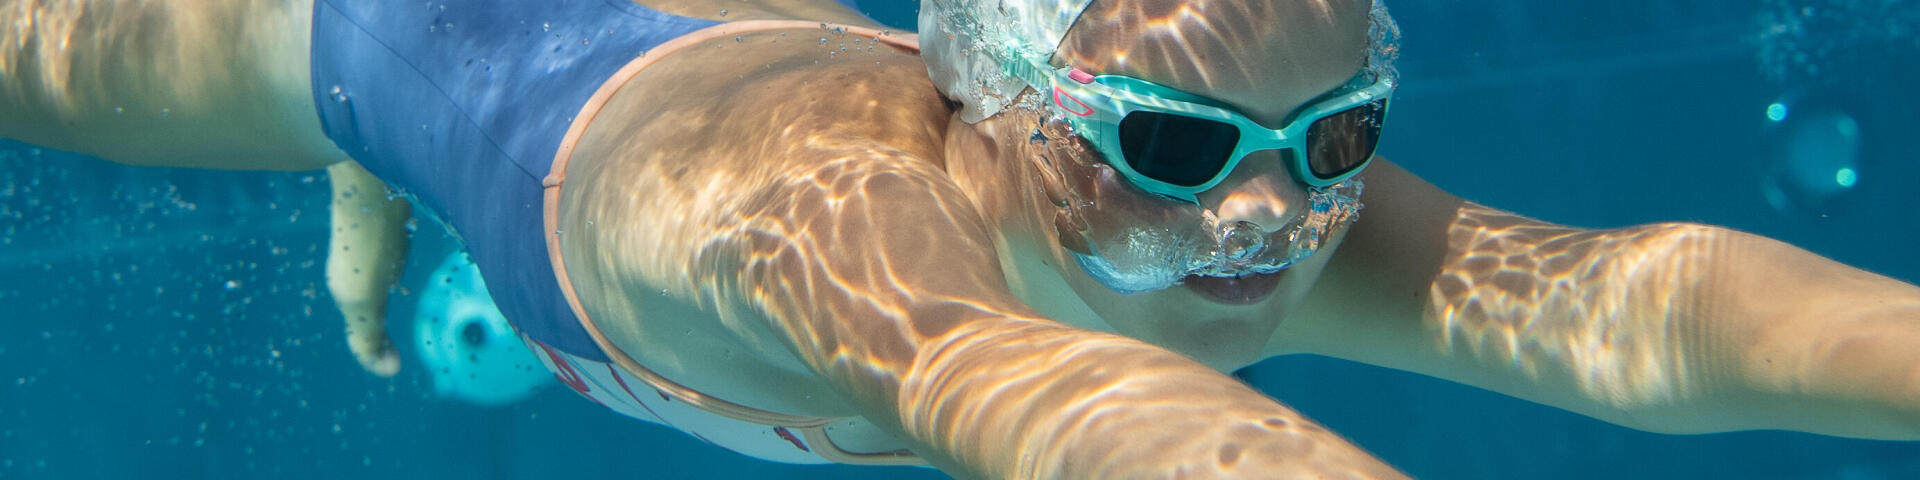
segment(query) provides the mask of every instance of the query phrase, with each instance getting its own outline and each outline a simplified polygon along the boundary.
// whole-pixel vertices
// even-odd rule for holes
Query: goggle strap
[[[1020,79],[1036,89],[1044,90],[1050,83],[1046,81],[1044,73],[1041,69],[1041,65],[1021,57],[1017,51],[1007,51],[1005,55],[1018,60],[1012,61],[1002,61],[1003,71],[1010,76]]]

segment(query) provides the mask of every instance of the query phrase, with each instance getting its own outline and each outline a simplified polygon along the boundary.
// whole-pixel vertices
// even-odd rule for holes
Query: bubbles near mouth
[[[1115,292],[1129,294],[1160,290],[1184,284],[1197,293],[1224,304],[1242,304],[1258,302],[1274,291],[1279,275],[1295,263],[1316,254],[1333,233],[1356,219],[1361,205],[1358,199],[1362,186],[1359,180],[1352,179],[1330,187],[1313,189],[1309,198],[1311,208],[1271,230],[1243,220],[1221,225],[1210,209],[1178,222],[1147,222],[1103,228],[1095,235],[1090,228],[1078,230],[1087,236],[1075,248],[1068,247],[1083,273]]]

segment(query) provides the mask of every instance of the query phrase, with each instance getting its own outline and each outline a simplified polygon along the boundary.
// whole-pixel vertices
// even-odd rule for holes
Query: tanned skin
[[[628,82],[588,127],[574,155],[560,206],[561,251],[583,306],[616,345],[663,376],[721,399],[793,415],[860,415],[948,473],[967,478],[1401,478],[1399,473],[1297,413],[1220,372],[1273,355],[1309,351],[1448,378],[1644,429],[1677,432],[1780,428],[1868,438],[1920,439],[1920,332],[1920,289],[1757,236],[1687,223],[1588,231],[1548,224],[1465,202],[1380,159],[1365,174],[1364,216],[1319,254],[1289,269],[1274,294],[1248,305],[1220,305],[1179,287],[1123,297],[1079,272],[1049,196],[1080,188],[1047,172],[1040,157],[1098,167],[1098,159],[1067,141],[1028,142],[1045,124],[1039,111],[1013,110],[974,125],[961,122],[911,51],[821,46],[819,29],[753,33],[666,57]],[[0,6],[0,21],[32,27],[23,49],[0,43],[0,66],[26,79],[0,89],[0,136],[136,164],[269,169],[316,168],[345,160],[322,143],[305,79],[307,6],[242,2],[22,2]],[[1263,2],[1118,0],[1095,3],[1063,44],[1059,59],[1216,98],[1269,126],[1353,76],[1364,55],[1367,2],[1296,0]],[[1302,189],[1278,161],[1252,159],[1201,202],[1235,216],[1270,219]],[[665,11],[713,19],[788,18],[866,23],[832,2],[738,2],[721,9],[659,0],[644,3]],[[359,221],[361,241],[380,245],[406,216],[378,206],[336,210],[335,223]],[[230,126],[229,109],[270,128],[252,135],[159,138],[115,133],[153,127],[188,133]],[[168,107],[168,115],[116,121],[105,104]],[[1184,9],[1211,11],[1198,26],[1153,21]],[[355,347],[365,365],[380,367],[379,349]],[[375,253],[343,264],[374,265],[394,259]],[[204,57],[221,68],[171,68]],[[231,33],[205,32],[206,24],[239,26]],[[231,46],[243,34],[255,47]]]

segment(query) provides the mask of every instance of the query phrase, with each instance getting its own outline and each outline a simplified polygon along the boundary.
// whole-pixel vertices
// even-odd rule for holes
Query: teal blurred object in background
[[[507,406],[523,400],[545,386],[555,383],[551,374],[515,331],[491,299],[479,269],[463,250],[449,251],[415,293],[419,300],[412,317],[392,319],[388,328],[414,328],[413,347],[419,365],[432,379],[433,392],[441,398],[452,398],[483,406]]]
[[[909,468],[805,467],[763,462],[712,447],[681,433],[619,416],[563,389],[546,389],[503,409],[439,399],[415,351],[396,379],[363,374],[348,353],[323,278],[328,198],[324,174],[197,171],[127,167],[13,143],[0,144],[0,479],[190,478],[941,478],[935,471]],[[1403,78],[1381,153],[1463,198],[1557,222],[1600,228],[1674,219],[1713,223],[1778,238],[1846,263],[1912,282],[1920,272],[1920,148],[1910,138],[1920,127],[1920,4],[1891,0],[1712,0],[1588,4],[1501,0],[1482,2],[1402,2],[1390,4],[1404,31]],[[1920,479],[1920,443],[1860,441],[1776,431],[1673,437],[1639,432],[1457,384],[1325,358],[1287,356],[1243,370],[1240,375],[1420,479],[1570,478]],[[436,227],[415,234],[416,255],[389,316],[410,319],[427,276],[451,245]],[[916,1],[868,0],[869,15],[909,30]],[[395,327],[396,343],[411,351],[411,330]]]

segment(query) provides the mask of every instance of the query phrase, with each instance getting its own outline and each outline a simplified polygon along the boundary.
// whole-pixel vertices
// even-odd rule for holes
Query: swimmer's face
[[[1368,2],[1343,0],[1104,0],[1094,2],[1070,31],[1055,59],[1093,73],[1131,76],[1220,101],[1269,128],[1280,128],[1298,108],[1346,85],[1363,66],[1368,51]],[[1238,368],[1260,359],[1280,322],[1309,292],[1345,231],[1341,227],[1317,253],[1278,273],[1231,278],[1187,276],[1181,286],[1128,294],[1119,293],[1069,263],[1061,269],[1078,294],[1117,332],[1168,347],[1220,369]],[[1084,206],[1057,231],[1063,249],[1085,254],[1091,243],[1110,241],[1115,235],[1134,236],[1146,226],[1188,225],[1208,212],[1225,222],[1248,221],[1285,236],[1277,227],[1301,216],[1311,204],[1313,192],[1293,176],[1276,151],[1257,152],[1245,159],[1224,183],[1199,195],[1200,205],[1163,199],[1132,187],[1092,152],[1083,148],[1077,154],[1055,149],[1061,184]]]

